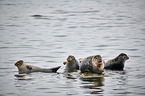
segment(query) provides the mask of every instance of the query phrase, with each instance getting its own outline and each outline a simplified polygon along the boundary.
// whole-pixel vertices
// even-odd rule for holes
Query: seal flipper
[[[32,67],[30,65],[26,65],[26,68],[30,70],[32,70]]]
[[[62,63],[65,65],[67,64],[67,61]]]
[[[53,72],[57,72],[57,70],[62,66],[59,66],[57,67],[49,69]]]

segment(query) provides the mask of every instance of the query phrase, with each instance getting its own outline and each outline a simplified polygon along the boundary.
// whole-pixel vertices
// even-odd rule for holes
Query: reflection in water
[[[15,86],[19,93],[16,93],[20,95],[27,93],[28,91],[29,93],[28,88],[28,82],[32,81],[32,78],[29,78],[25,76],[21,77],[15,76]]]
[[[126,71],[125,70],[121,71],[111,71],[107,70],[106,69],[105,74],[108,74],[108,76],[109,77],[105,78],[106,83],[105,81],[105,86],[112,86],[112,88],[106,87],[105,91],[109,94],[109,93],[118,95],[122,96],[123,95],[131,94],[131,92],[127,89],[129,89],[128,86],[129,88],[128,83],[129,83],[128,80],[128,75]]]
[[[28,77],[22,76],[24,77],[16,77],[15,80],[32,80],[34,78]]]
[[[72,75],[73,74],[67,73],[65,75],[66,78],[71,79],[78,79]]]
[[[101,87],[104,86],[104,82],[103,84],[104,80],[104,78],[105,77],[101,76],[96,75],[95,77],[93,73],[93,76],[81,77],[80,79],[84,82],[80,83],[83,85],[79,87],[85,88],[90,90],[87,91],[87,93],[92,94],[103,94],[104,89]]]

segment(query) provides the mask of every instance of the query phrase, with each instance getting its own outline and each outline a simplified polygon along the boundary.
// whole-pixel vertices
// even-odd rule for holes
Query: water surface
[[[104,96],[118,96],[127,95],[131,96],[136,95],[145,96],[145,86],[144,82],[145,78],[145,64],[144,66],[145,58],[145,14],[145,5],[145,0],[138,0],[140,1],[132,0],[118,0],[120,1],[112,0],[109,1],[105,0],[35,0],[0,0],[0,66],[1,64],[0,71],[0,95],[3,96],[46,96],[50,95],[57,96],[70,96],[68,95],[77,96],[97,95]],[[124,71],[105,71],[105,76],[92,79],[82,79],[78,76],[79,72],[75,72],[68,75],[64,73],[63,74],[65,66],[62,64],[66,59],[68,55],[74,55],[77,59],[92,55],[98,54],[102,56],[105,61],[113,58],[123,52],[127,54],[131,58],[125,63],[125,67]],[[58,73],[53,73],[49,74],[43,73],[35,73],[29,74],[23,78],[18,78],[13,75],[18,74],[17,69],[14,65],[15,62],[22,59],[27,63],[32,65],[46,68],[47,67],[49,68],[58,66],[62,66]]]

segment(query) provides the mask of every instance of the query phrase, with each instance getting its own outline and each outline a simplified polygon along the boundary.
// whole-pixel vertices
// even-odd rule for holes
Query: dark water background
[[[145,95],[145,30],[145,0],[0,0],[0,96],[86,96],[90,95],[109,96],[119,96],[126,95],[132,96],[136,95],[143,96]],[[130,58],[125,65],[125,70],[120,72],[114,71],[105,71],[105,77],[99,77],[96,79],[81,79],[78,76],[79,72],[71,73],[72,78],[68,78],[64,73],[64,65],[62,64],[66,59],[68,55],[74,55],[78,60],[80,57],[84,57],[92,55],[97,54],[101,55],[104,59],[106,61],[117,56],[122,52],[127,54]],[[58,73],[35,73],[29,74],[22,80],[14,76],[17,72],[17,69],[14,65],[15,62],[22,59],[28,64],[41,67],[49,67],[62,66]]]

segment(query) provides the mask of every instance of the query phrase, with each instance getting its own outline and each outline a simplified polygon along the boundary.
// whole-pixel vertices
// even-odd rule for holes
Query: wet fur
[[[69,55],[66,62],[65,62],[62,64],[66,65],[65,70],[67,72],[77,72],[75,71],[79,70],[79,64],[77,60],[76,60],[74,56],[70,55]]]
[[[122,53],[116,57],[115,58],[110,60],[105,63],[105,65],[104,69],[117,70],[123,70],[125,61],[129,59],[129,58],[126,54]]]
[[[26,63],[22,60],[20,60],[16,62],[15,65],[15,67],[16,65],[19,71],[19,73],[23,74],[21,73],[26,73],[39,72],[53,73],[57,72],[57,70],[62,66],[60,66],[53,68],[47,69],[34,66],[25,64]]]
[[[80,70],[82,73],[87,72],[98,73],[102,73],[104,68],[104,62],[101,56],[99,55],[93,55],[95,56],[90,56],[83,59],[80,60],[82,60],[80,66]],[[101,62],[98,62],[98,60],[101,60]],[[95,59],[98,58],[100,59]],[[100,63],[100,64],[99,65],[99,63]]]

